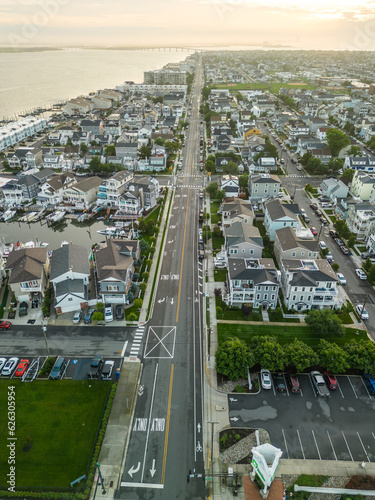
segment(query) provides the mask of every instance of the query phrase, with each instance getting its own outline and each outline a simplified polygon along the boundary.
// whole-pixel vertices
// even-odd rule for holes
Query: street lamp
[[[96,465],[98,466],[98,473],[100,481],[100,483],[99,483],[102,487],[102,494],[106,494],[106,490],[105,490],[103,478],[101,472],[100,465],[97,461]]]
[[[47,332],[47,328],[44,324],[44,319],[43,317],[42,324],[42,331],[43,333],[46,346],[47,352],[48,357],[50,357],[50,353],[48,343],[46,332]]]

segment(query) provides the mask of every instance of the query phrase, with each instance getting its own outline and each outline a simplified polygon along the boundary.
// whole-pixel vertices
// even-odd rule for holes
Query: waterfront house
[[[76,183],[75,185],[67,187],[64,191],[63,199],[64,203],[74,206],[78,209],[88,209],[92,204],[96,202],[100,186],[103,180],[98,177],[94,176],[95,177],[90,177]]]
[[[28,169],[36,167],[41,161],[42,157],[41,151],[33,147],[29,148],[25,147],[19,147],[16,151],[8,154],[7,159],[10,167],[16,169]]]
[[[227,289],[227,294],[224,300],[231,306],[241,307],[244,304],[250,304],[256,309],[261,308],[265,310],[270,309],[275,309],[277,305],[278,292],[280,287],[279,274],[272,259],[228,259]]]
[[[102,204],[106,206],[120,208],[120,200],[122,195],[127,188],[129,184],[133,179],[133,173],[128,171],[121,171],[116,173],[108,179],[104,180],[99,187],[97,198],[97,203]]]
[[[18,205],[25,201],[29,201],[36,198],[43,183],[55,173],[50,169],[41,169],[43,170],[33,169],[34,170],[25,171],[19,174],[17,179],[13,179],[6,183],[2,188],[3,193],[6,205],[11,206]]]
[[[99,287],[99,293],[101,301],[105,304],[122,304],[129,303],[128,295],[131,288],[134,271],[135,262],[138,261],[140,254],[139,240],[127,240],[107,239],[106,243],[95,250],[95,257],[97,276]]]
[[[90,275],[89,254],[87,248],[70,243],[57,249],[52,252],[50,276],[50,281],[53,285],[54,291],[54,306],[57,314],[69,312],[86,308],[88,304],[88,287]]]
[[[63,201],[64,190],[72,186],[77,183],[77,179],[70,173],[63,173],[59,175],[54,175],[46,180],[40,187],[40,190],[37,196],[36,203],[37,205],[45,207],[50,206],[56,206]]]
[[[137,198],[139,198],[142,210],[148,211],[156,206],[159,195],[159,182],[155,177],[151,176],[144,176],[142,177],[138,177],[132,180],[129,184],[127,190],[131,193]]]
[[[94,103],[90,99],[82,97],[71,99],[67,101],[64,107],[64,113],[70,116],[79,115],[85,115],[91,112],[94,108]]]
[[[24,302],[31,303],[34,307],[40,305],[44,297],[47,284],[47,280],[49,265],[49,260],[47,248],[21,248],[12,250],[9,255],[6,263],[5,268],[9,273],[9,279],[8,283],[10,292],[15,294],[18,302]]]

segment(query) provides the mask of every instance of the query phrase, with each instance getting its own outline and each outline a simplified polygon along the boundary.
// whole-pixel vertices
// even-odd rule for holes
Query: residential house
[[[83,143],[87,145],[88,145],[91,140],[93,139],[93,135],[91,132],[87,132],[83,131],[82,132],[78,131],[79,132],[74,132],[72,138],[71,136],[71,141],[72,145],[80,146]]]
[[[274,310],[277,306],[278,292],[280,287],[279,274],[272,259],[228,259],[227,290],[227,294],[224,300],[231,306],[241,307],[242,303],[250,304],[256,309],[261,308],[265,310],[270,309]]]
[[[320,248],[318,243],[314,238],[310,230],[306,231],[309,233],[309,238],[300,237],[299,234],[302,234],[289,227],[286,227],[276,230],[276,233],[274,247],[274,253],[279,266],[282,259],[318,259]]]
[[[42,156],[41,151],[37,151],[35,147],[29,148],[25,148],[21,147],[16,149],[16,151],[8,154],[7,159],[10,167],[17,169],[23,168],[28,169],[36,167],[38,162],[40,163]]]
[[[12,206],[20,204],[25,201],[29,201],[36,198],[43,183],[55,173],[50,169],[44,169],[40,170],[34,169],[32,170],[26,171],[19,174],[17,179],[13,179],[6,183],[2,188],[3,193],[6,205]]]
[[[250,201],[254,202],[259,201],[263,201],[269,198],[274,197],[274,198],[278,197],[281,181],[277,175],[265,174],[251,174],[249,177],[249,197]]]
[[[253,173],[256,172],[262,172],[269,173],[273,170],[277,170],[278,166],[277,163],[277,159],[273,157],[260,157],[257,161],[251,160],[249,160],[248,169],[249,167],[249,172]]]
[[[37,205],[45,207],[50,206],[56,206],[63,201],[64,190],[77,183],[77,179],[73,175],[69,173],[64,173],[59,175],[54,175],[46,180],[40,187],[40,190],[37,196],[36,203]]]
[[[108,120],[103,121],[101,129],[103,134],[110,135],[113,137],[116,137],[121,135],[121,125],[119,120],[112,120],[108,119]]]
[[[79,115],[85,115],[91,112],[94,108],[94,103],[90,100],[86,98],[81,97],[79,98],[75,98],[67,101],[64,107],[64,113],[70,116]]]
[[[165,170],[167,166],[167,157],[164,153],[159,155],[154,155],[147,158],[138,160],[138,169],[140,172],[147,171],[153,171],[160,172]]]
[[[222,203],[219,211],[222,215],[221,225],[223,229],[224,228],[229,226],[235,222],[239,221],[243,221],[247,224],[253,224],[254,214],[250,203],[241,199],[237,198],[233,198],[231,199],[224,199]]]
[[[347,197],[349,189],[342,181],[332,178],[327,178],[320,184],[319,189],[320,193],[325,196],[330,198],[333,202],[334,201],[339,198],[343,198]]]
[[[129,303],[129,293],[131,289],[135,263],[139,259],[140,253],[139,240],[127,240],[107,239],[106,243],[99,248],[95,250],[95,256],[98,284],[99,282],[99,292],[101,301],[105,304],[122,304]]]
[[[159,195],[159,181],[154,177],[144,176],[142,177],[138,177],[131,182],[128,187],[128,191],[134,195],[135,197],[139,198],[142,210],[149,211],[155,206],[156,206]]]
[[[300,224],[298,216],[299,212],[299,208],[298,204],[284,204],[279,201],[281,200],[267,200],[264,205],[265,209],[264,224],[267,234],[272,242],[274,241],[276,236],[276,230],[286,227],[291,227],[296,228]]]
[[[227,175],[223,175],[220,180],[220,190],[224,191],[225,193],[225,197],[237,197],[239,196],[240,188],[239,183],[238,176],[230,175],[231,174]]]
[[[91,205],[97,201],[97,197],[102,180],[99,177],[95,176],[94,177],[90,177],[78,182],[74,185],[67,188],[64,193],[63,200],[64,202],[77,207],[79,209],[88,209]]]
[[[229,258],[262,258],[263,241],[258,228],[242,221],[237,221],[230,225],[223,228],[223,232],[225,239],[225,250]]]
[[[79,122],[82,131],[91,133],[93,135],[99,135],[103,133],[102,124],[101,120],[94,120],[84,119]]]
[[[345,159],[343,169],[350,169],[362,171],[370,173],[375,172],[375,157],[351,157],[347,156]]]
[[[347,225],[351,232],[355,234],[357,239],[361,240],[365,239],[367,233],[370,225],[375,221],[375,206],[368,202],[363,202],[361,203],[353,204],[348,207],[348,211],[346,221]]]
[[[118,142],[115,144],[116,156],[119,157],[128,157],[136,159],[138,155],[138,143],[136,142],[133,143],[129,142],[128,143],[124,142]]]
[[[31,136],[43,130],[47,127],[47,120],[44,118],[38,118],[33,116],[30,116],[8,123],[0,127],[0,151],[4,151],[10,147],[16,145]]]
[[[366,173],[362,171],[357,170],[354,174],[351,185],[350,191],[352,195],[359,198],[363,201],[375,201],[375,176]]]
[[[338,280],[330,265],[326,259],[320,259],[316,260],[308,259],[281,259],[280,263],[282,292],[283,290],[284,303],[288,310],[305,311],[313,309],[322,309],[326,308],[335,309],[341,307],[342,304],[338,295],[337,284]]]
[[[130,172],[126,171],[119,171],[112,176],[108,179],[104,180],[99,187],[98,191],[97,200],[97,204],[102,204],[109,207],[115,207],[119,208],[121,203],[120,201],[123,194],[127,188],[130,182],[133,180],[134,174]]]
[[[89,253],[86,247],[70,243],[57,249],[52,252],[52,258],[50,274],[50,281],[53,285],[54,291],[54,306],[57,314],[69,312],[86,308],[89,300],[88,291],[89,277],[90,279]]]
[[[17,301],[22,302],[32,303],[34,307],[40,305],[45,295],[45,291],[47,284],[47,280],[49,264],[49,260],[47,248],[21,248],[11,251],[5,265],[5,269],[9,271],[9,279],[8,284],[11,292],[15,294]]]
[[[112,106],[112,100],[98,95],[94,95],[91,99],[94,105],[94,108],[97,109],[103,110],[106,109],[110,109]]]
[[[43,156],[43,166],[44,168],[57,169],[62,169],[64,165],[64,159],[65,161],[64,154],[62,153],[58,153],[50,152],[52,153],[48,153]]]

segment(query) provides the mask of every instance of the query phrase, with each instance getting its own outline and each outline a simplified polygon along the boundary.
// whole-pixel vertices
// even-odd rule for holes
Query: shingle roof
[[[50,279],[52,280],[71,270],[76,273],[80,273],[90,276],[89,257],[87,249],[81,246],[73,244],[68,245],[65,245],[53,251],[50,275]]]
[[[83,279],[75,279],[73,280],[66,280],[56,283],[55,292],[55,297],[59,297],[63,295],[72,294],[82,294],[87,295],[87,287],[85,284]]]
[[[278,286],[278,282],[276,276],[269,271],[265,269],[260,267],[252,268],[246,268],[246,259],[228,259],[228,272],[230,280],[236,279],[237,280],[247,280],[251,281],[256,285],[265,282],[269,282]]]
[[[223,229],[225,237],[227,238],[228,244],[230,246],[238,244],[245,242],[254,244],[259,246],[263,248],[263,241],[258,228],[249,224],[245,224],[242,220],[231,224],[230,226]]]
[[[134,259],[131,255],[132,252],[136,251],[138,242],[130,240],[120,240],[108,239],[105,246],[96,251],[96,259],[98,279],[100,281],[111,278],[124,282],[125,283],[127,271],[132,264]],[[125,253],[129,253],[130,255],[125,255]]]
[[[46,262],[47,256],[47,248],[23,248],[25,249],[14,250],[10,253],[6,263],[6,269],[11,269],[9,284],[17,283],[39,279],[41,279],[43,275],[43,267]]]
[[[297,237],[294,231],[291,227],[287,227],[276,230],[276,236],[279,241],[281,247],[283,251],[293,249],[299,247],[304,248],[310,251],[316,252],[319,251],[319,246],[317,241],[312,239],[313,240],[302,239]]]
[[[288,217],[297,220],[297,216],[299,212],[299,208],[298,204],[283,204],[278,200],[271,200],[267,202],[266,201],[265,205],[271,220],[276,220],[284,217]]]

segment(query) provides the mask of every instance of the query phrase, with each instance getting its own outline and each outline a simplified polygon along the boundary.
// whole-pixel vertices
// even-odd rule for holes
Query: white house
[[[238,197],[239,195],[240,190],[238,177],[233,175],[224,175],[221,177],[220,184],[220,190],[224,190],[225,192],[225,196],[228,197]]]
[[[269,200],[265,202],[265,209],[264,224],[267,234],[272,242],[275,240],[276,230],[286,227],[291,227],[296,228],[300,223],[298,218],[299,210],[298,204],[284,204],[277,200]]]

